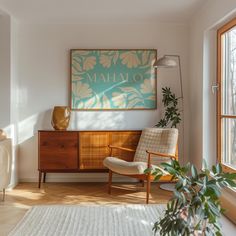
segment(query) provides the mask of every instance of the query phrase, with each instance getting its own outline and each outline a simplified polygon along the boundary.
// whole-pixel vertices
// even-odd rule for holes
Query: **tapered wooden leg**
[[[42,187],[41,186],[42,173],[43,172],[39,171],[39,177],[38,188]]]
[[[112,178],[112,172],[113,171],[109,170],[109,175],[108,188],[108,194],[111,194],[111,190]]]
[[[43,183],[47,182],[46,181],[46,172],[44,172],[43,179]]]
[[[5,201],[5,188],[3,188],[3,196],[2,200]]]
[[[151,184],[150,175],[149,173],[147,176],[147,186],[146,199],[146,204],[150,203],[149,202],[149,197]]]

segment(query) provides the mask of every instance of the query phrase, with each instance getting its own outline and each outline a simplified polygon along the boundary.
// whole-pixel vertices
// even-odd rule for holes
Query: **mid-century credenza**
[[[39,181],[39,189],[41,184],[42,174],[44,183],[46,178],[46,173],[58,173],[93,172],[107,172],[107,169],[103,165],[103,159],[110,155],[109,145],[120,146],[133,149],[136,149],[141,134],[141,130],[120,130],[98,131],[66,131],[44,130],[38,130],[38,159]],[[123,158],[124,160],[131,161],[134,155],[121,150],[114,150],[113,155]]]

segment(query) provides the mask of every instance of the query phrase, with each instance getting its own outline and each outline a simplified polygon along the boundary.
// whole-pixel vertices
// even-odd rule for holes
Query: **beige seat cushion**
[[[147,167],[147,163],[143,162],[128,162],[118,158],[114,157],[106,157],[103,162],[104,166],[105,166],[114,172],[125,175],[135,175],[144,174],[144,171]],[[152,164],[152,168],[157,168],[161,169],[160,167],[153,165]]]

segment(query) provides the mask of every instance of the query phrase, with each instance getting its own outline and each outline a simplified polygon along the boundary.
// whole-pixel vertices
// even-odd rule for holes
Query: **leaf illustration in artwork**
[[[72,66],[72,73],[80,73],[82,70],[81,66],[79,66],[81,65],[77,63],[73,63]]]
[[[131,108],[135,107],[138,103],[142,102],[142,99],[138,98],[136,98],[128,102],[127,108]]]
[[[128,98],[128,100],[131,100],[135,98],[139,97],[139,94],[135,93],[132,93]]]
[[[112,99],[113,105],[119,108],[125,108],[126,106],[126,94],[122,93],[115,92],[113,93],[112,94]]]
[[[93,69],[96,64],[96,57],[92,56],[85,58],[83,65],[83,69],[87,71]]]
[[[105,55],[101,55],[99,61],[102,66],[103,64],[103,67],[108,68],[111,66],[111,58],[113,57]]]
[[[84,108],[91,109],[89,108],[93,108],[93,107],[96,102],[96,97],[95,96],[93,97],[88,99],[84,104]]]
[[[113,63],[116,64],[119,57],[119,53],[120,52],[116,51],[113,57]]]
[[[144,65],[148,63],[149,54],[151,54],[147,51],[143,51],[142,56],[142,64]]]
[[[78,109],[83,109],[84,108],[84,104],[81,100],[77,99],[76,98],[75,105],[74,107]]]
[[[155,76],[155,67],[154,69],[152,65],[150,65],[145,69],[147,69],[145,73],[146,74],[151,75],[149,74],[154,74]]]
[[[136,89],[132,87],[120,87],[120,88],[122,91],[127,93],[134,92],[138,93],[137,89]]]
[[[147,96],[146,100],[154,100],[155,101],[156,100],[156,96],[154,95],[152,95],[148,97]]]
[[[89,97],[93,96],[92,95],[92,90],[89,86],[89,84],[80,82],[81,81],[76,81],[76,82],[72,84],[72,91],[75,96],[81,99]]]
[[[103,108],[107,109],[110,108],[111,108],[110,102],[107,96],[104,94],[102,98],[103,104]]]
[[[133,68],[138,66],[139,64],[140,66],[140,61],[138,57],[136,52],[134,51],[126,51],[128,52],[124,52],[120,54],[120,56],[122,64],[126,65],[129,68]]]
[[[111,56],[113,56],[115,52],[116,51],[107,51],[107,54]]]
[[[154,93],[155,86],[154,85],[155,81],[154,80],[146,79],[143,81],[145,82],[140,85],[141,91],[143,93]]]
[[[83,60],[82,56],[74,56],[72,60],[72,64],[76,63],[81,64]]]
[[[83,80],[83,77],[79,76],[81,75],[76,74],[72,74],[72,81]]]
[[[73,51],[73,54],[71,55],[76,56],[85,56],[89,54],[89,51],[87,50],[76,50],[78,51]]]
[[[98,109],[102,108],[102,104],[100,99],[101,99],[96,93],[95,97],[96,101],[96,103],[95,103],[93,108],[97,108]]]

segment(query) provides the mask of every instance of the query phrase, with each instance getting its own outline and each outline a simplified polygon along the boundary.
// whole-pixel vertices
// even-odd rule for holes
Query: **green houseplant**
[[[155,233],[158,232],[162,236],[185,236],[189,235],[214,236],[212,235],[221,236],[221,227],[219,223],[219,219],[223,210],[221,207],[219,198],[220,196],[222,187],[236,187],[234,180],[236,179],[236,173],[224,173],[220,164],[212,167],[211,172],[207,167],[199,172],[198,172],[195,166],[188,164],[182,168],[177,160],[171,160],[171,163],[163,163],[161,164],[164,170],[173,176],[173,179],[177,181],[175,186],[175,190],[172,198],[168,203],[164,214],[154,225],[153,229]],[[147,168],[146,172],[152,172],[150,173],[155,176],[156,181],[163,175],[163,171],[159,169],[152,170]]]
[[[158,127],[166,127],[170,126],[172,128],[176,128],[177,124],[179,124],[181,120],[179,108],[178,110],[178,100],[181,98],[177,98],[174,93],[171,92],[170,88],[166,87],[162,89],[163,98],[162,101],[164,105],[165,109],[164,119],[163,117],[155,126]]]

